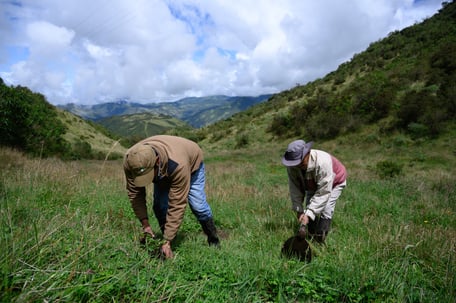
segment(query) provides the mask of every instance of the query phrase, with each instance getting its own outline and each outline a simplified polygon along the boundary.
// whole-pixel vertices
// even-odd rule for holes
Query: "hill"
[[[68,159],[95,158],[101,159],[110,158],[118,158],[123,156],[125,148],[119,144],[120,140],[99,125],[84,120],[68,112],[63,111],[48,103],[44,96],[25,87],[17,86],[6,86],[0,77],[0,146],[19,150],[40,158],[53,157]]]
[[[410,27],[391,33],[385,38],[371,44],[364,52],[357,54],[349,61],[340,65],[336,71],[329,73],[325,77],[274,95],[267,101],[229,118],[199,130],[198,137],[202,138],[201,143],[209,147],[235,148],[261,144],[278,140],[283,141],[298,137],[316,141],[322,141],[340,136],[364,131],[369,138],[379,137],[401,133],[413,140],[434,138],[445,132],[455,119],[456,109],[456,3],[444,3],[441,10],[434,16]]]
[[[174,129],[191,129],[193,128],[181,120],[166,115],[144,112],[146,113],[142,113],[118,116],[113,116],[95,121],[100,124],[113,133],[126,138],[133,142],[138,141],[143,138],[158,134],[161,134]]]
[[[122,145],[122,141],[120,137],[114,135],[99,125],[95,123],[85,120],[69,112],[56,108],[60,120],[65,126],[67,130],[63,136],[64,140],[72,146],[72,153],[77,155],[77,158],[89,158],[106,159],[104,158],[114,159],[123,157],[123,156],[127,148]]]
[[[118,116],[142,113],[151,113],[164,115],[179,119],[194,127],[198,128],[229,117],[236,113],[243,111],[256,104],[266,101],[272,95],[263,95],[255,97],[245,96],[238,96],[232,97],[220,95],[219,96],[197,97],[191,97],[172,102],[153,103],[143,104],[132,102],[122,101],[91,105],[66,104],[59,107],[84,118],[96,121],[114,116]]]

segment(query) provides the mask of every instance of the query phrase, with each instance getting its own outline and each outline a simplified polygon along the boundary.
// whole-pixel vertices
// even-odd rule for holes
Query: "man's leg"
[[[213,220],[212,213],[211,209],[206,199],[205,188],[205,168],[203,162],[200,167],[197,171],[192,174],[191,179],[190,189],[188,198],[190,207],[193,213],[202,226],[203,230],[207,236],[209,245],[219,245],[219,239],[217,235],[217,231]]]
[[[332,192],[327,204],[322,213],[316,225],[315,236],[316,241],[320,243],[324,243],[327,236],[330,230],[333,215],[337,200],[340,196],[342,192],[346,185],[346,182],[343,183],[333,188]]]
[[[169,187],[161,185],[154,183],[153,207],[153,210],[156,218],[158,222],[162,233],[164,233],[164,230],[166,222],[166,218],[169,200],[168,196],[169,194]]]

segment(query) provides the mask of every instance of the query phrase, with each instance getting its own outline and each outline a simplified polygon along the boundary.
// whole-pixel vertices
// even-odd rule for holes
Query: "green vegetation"
[[[6,86],[0,77],[0,146],[10,146],[21,149],[32,154],[46,157],[54,155],[67,155],[69,148],[68,144],[62,137],[66,130],[64,124],[57,119],[57,114],[53,107],[46,101],[44,96],[40,94],[34,93],[27,88],[19,86],[14,88]]]
[[[173,117],[160,114],[150,113],[139,113],[135,114],[118,116],[114,116],[95,121],[96,123],[104,126],[105,128],[118,135],[125,138],[126,146],[130,146],[139,141],[150,136],[155,135],[162,134],[168,131],[171,131],[175,129],[179,129],[182,131],[187,130],[189,131],[193,129],[186,123]]]
[[[65,158],[74,160],[81,159],[117,159],[122,158],[126,150],[125,146],[129,146],[124,139],[111,133],[99,124],[89,121],[87,121],[68,112],[57,109],[59,119],[65,124],[68,130],[63,136],[66,141],[71,143],[72,149],[70,155]]]
[[[270,100],[217,123],[197,130],[173,129],[168,133],[185,136],[199,142],[204,149],[207,175],[207,192],[222,239],[221,249],[209,248],[198,224],[189,210],[173,246],[177,258],[164,262],[153,257],[159,241],[150,240],[144,245],[139,244],[140,226],[131,209],[126,193],[121,160],[107,156],[118,146],[94,125],[66,112],[57,112],[68,131],[64,134],[65,142],[73,142],[79,155],[93,155],[93,150],[109,146],[102,154],[106,160],[62,161],[54,158],[30,157],[16,150],[0,147],[0,302],[437,302],[456,302],[456,204],[455,37],[456,3],[447,4],[437,16],[374,43],[367,50],[324,78],[273,96]],[[315,141],[315,148],[326,150],[338,157],[349,170],[348,185],[338,202],[331,232],[326,246],[311,245],[315,256],[310,264],[280,257],[281,244],[297,230],[296,219],[290,208],[286,171],[280,163],[280,158],[289,141],[297,137]],[[47,123],[54,123],[60,129],[43,99],[24,88],[8,88],[1,82],[2,145],[20,148],[34,155],[46,156],[37,140],[19,141],[26,136],[49,140]],[[12,117],[23,113],[14,111],[17,106],[24,108],[24,121],[15,121]],[[17,123],[19,138],[14,138],[9,123]],[[7,140],[13,140],[33,144],[30,150]],[[26,99],[36,100],[27,105]]]
[[[0,238],[0,302],[163,302],[453,302],[456,297],[456,245],[455,196],[456,172],[455,143],[456,133],[452,131],[436,140],[419,142],[405,141],[399,146],[391,143],[392,139],[387,138],[366,142],[369,134],[340,137],[315,147],[332,152],[345,163],[349,172],[349,183],[338,203],[332,231],[325,247],[313,245],[315,256],[310,264],[280,257],[281,244],[297,230],[295,216],[290,209],[286,171],[279,161],[287,142],[252,149],[206,152],[207,192],[222,239],[221,249],[207,247],[205,236],[189,210],[174,245],[176,256],[174,260],[163,262],[152,256],[159,243],[151,240],[144,246],[139,245],[140,225],[132,211],[126,194],[121,161],[65,162],[41,159],[29,159],[11,150],[1,150],[1,176],[0,227],[3,232]],[[377,163],[390,163],[401,166],[400,174],[378,175]],[[392,167],[380,164],[381,170],[387,172]],[[154,222],[153,228],[158,232],[158,225]]]
[[[21,86],[13,87],[6,86],[0,77],[0,146],[4,146],[16,148],[34,156],[45,157],[58,157],[64,159],[105,159],[106,157],[110,159],[121,158],[126,148],[120,145],[120,138],[113,135],[101,126],[92,122],[85,121],[78,117],[60,110],[48,103],[44,96]]]
[[[302,86],[300,85],[272,96],[269,101],[258,105],[221,122],[199,130],[205,142],[233,149],[237,144],[232,138],[242,134],[254,139],[248,144],[255,144],[258,137],[267,142],[279,139],[302,137],[308,140],[324,140],[359,131],[371,125],[380,125],[384,135],[391,135],[398,131],[415,139],[437,137],[456,116],[456,2],[445,3],[439,13],[421,23],[390,34],[387,38],[371,44],[366,51],[356,55],[348,62],[341,64],[337,70],[322,78]]]

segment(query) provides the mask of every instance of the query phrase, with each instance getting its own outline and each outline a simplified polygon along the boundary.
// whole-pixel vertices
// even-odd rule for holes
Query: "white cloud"
[[[50,56],[58,55],[67,50],[74,36],[74,32],[63,27],[59,27],[45,21],[38,21],[29,23],[26,30],[29,46],[32,52],[39,56],[49,57]]]
[[[390,32],[421,21],[435,13],[444,1],[432,0],[413,1],[409,0],[322,0],[318,1],[302,0],[246,0],[242,1],[220,0],[137,0],[133,1],[113,0],[21,0],[13,2],[0,1],[0,76],[9,84],[27,86],[46,95],[49,101],[55,104],[71,102],[90,103],[112,101],[122,98],[143,102],[173,100],[187,96],[200,96],[217,94],[238,95],[254,95],[277,92],[292,87],[297,83],[306,83],[335,69],[340,64]]]
[[[109,48],[99,46],[91,43],[92,42],[86,41],[84,44],[86,50],[91,57],[95,60],[103,60],[106,58],[110,57],[113,53]]]

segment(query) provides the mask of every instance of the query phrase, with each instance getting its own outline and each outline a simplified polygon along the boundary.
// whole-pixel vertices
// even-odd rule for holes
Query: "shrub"
[[[414,140],[419,139],[425,137],[429,135],[429,130],[427,126],[419,123],[410,123],[407,128],[410,135]]]
[[[68,147],[67,143],[62,136],[67,131],[62,122],[58,119],[55,107],[48,103],[43,95],[33,92],[27,88],[19,86],[15,87],[7,87],[1,79],[0,84],[0,145],[18,148],[32,155],[46,157],[56,155],[65,155],[68,151]]]
[[[245,133],[241,133],[236,136],[236,143],[235,147],[238,148],[242,148],[248,146],[249,142],[249,139],[247,134]]]
[[[74,144],[73,149],[71,154],[71,158],[76,160],[77,159],[89,159],[93,157],[91,145],[88,142],[84,141],[78,141]]]
[[[281,114],[274,116],[274,117],[270,125],[267,129],[267,131],[279,137],[281,137],[287,134],[290,130],[292,126],[292,121],[291,117],[287,114]]]
[[[384,161],[380,161],[376,164],[376,168],[375,168],[377,175],[381,177],[382,178],[392,178],[402,174],[402,165],[398,164],[398,163],[386,160]]]

